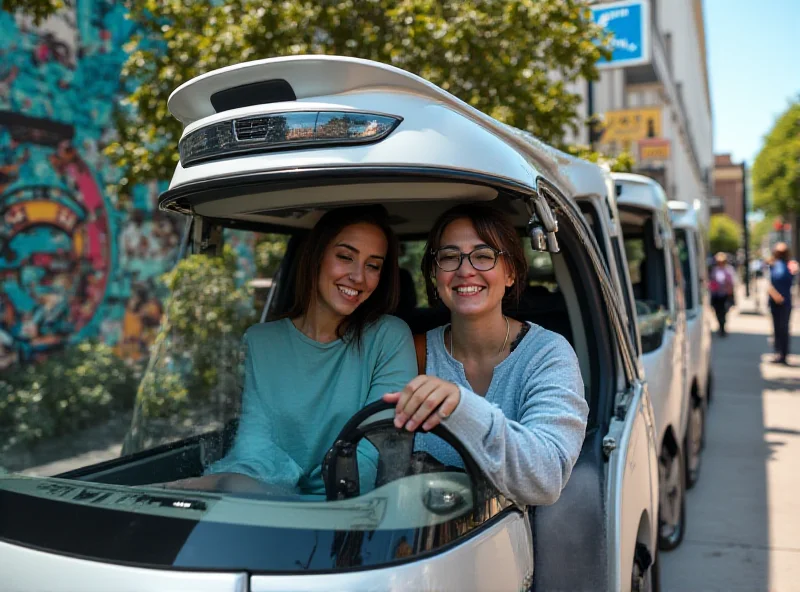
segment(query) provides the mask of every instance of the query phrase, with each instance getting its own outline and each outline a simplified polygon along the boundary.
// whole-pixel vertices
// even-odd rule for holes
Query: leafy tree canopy
[[[776,221],[776,218],[772,216],[767,216],[751,226],[750,231],[751,241],[753,248],[758,249],[769,235],[773,228]]]
[[[32,18],[35,24],[40,24],[43,20],[52,15],[59,10],[65,7],[65,0],[0,0],[0,10],[8,12],[12,14],[19,12]]]
[[[609,156],[594,150],[591,147],[583,145],[576,145],[567,147],[567,152],[573,155],[588,161],[602,165],[607,165],[612,172],[632,172],[635,164],[635,160],[632,154],[628,152],[623,152],[616,156]]]
[[[584,0],[519,0],[513,3],[490,0],[325,0],[293,0],[287,1],[241,0],[219,3],[178,0],[129,0],[130,15],[140,30],[122,76],[134,82],[127,109],[118,120],[119,141],[108,148],[108,152],[127,175],[121,182],[129,187],[138,182],[171,176],[178,159],[177,144],[182,126],[168,114],[166,99],[176,87],[199,74],[244,61],[294,54],[335,54],[365,58],[391,64],[422,76],[502,122],[530,131],[545,141],[558,144],[566,130],[579,124],[576,109],[582,99],[568,89],[570,83],[579,79],[597,79],[596,61],[608,51],[595,43],[605,35],[592,21]]]
[[[729,253],[735,253],[742,243],[742,230],[741,225],[727,215],[721,214],[717,214],[710,217],[709,232],[709,240],[712,253],[722,252]]]
[[[754,206],[769,215],[785,215],[791,213],[800,213],[800,94],[777,121],[765,139],[764,145],[754,163],[752,174],[754,193]]]

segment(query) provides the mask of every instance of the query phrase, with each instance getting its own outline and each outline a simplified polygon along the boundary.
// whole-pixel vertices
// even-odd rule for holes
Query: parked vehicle
[[[642,360],[654,410],[659,456],[659,544],[662,549],[668,550],[679,546],[685,531],[685,497],[686,479],[684,446],[690,407],[688,393],[688,353],[684,285],[681,266],[664,190],[656,181],[642,175],[611,173],[618,189],[618,205],[628,269],[635,302],[637,323],[640,335]]]
[[[684,282],[684,296],[686,304],[687,328],[689,359],[688,374],[690,401],[690,409],[684,447],[686,470],[686,484],[689,489],[698,481],[704,437],[705,419],[713,383],[711,357],[712,340],[710,298],[707,286],[706,248],[707,234],[697,207],[681,201],[668,201]]]
[[[169,108],[185,125],[176,172],[159,206],[192,219],[185,246],[198,282],[211,282],[211,272],[235,261],[228,246],[264,241],[280,245],[281,261],[260,315],[262,321],[286,312],[291,300],[298,243],[325,210],[348,204],[384,203],[405,246],[402,261],[410,277],[399,314],[417,334],[444,322],[443,310],[427,306],[419,296],[419,243],[437,215],[457,202],[483,201],[503,209],[529,238],[530,278],[522,303],[508,314],[563,334],[577,352],[591,413],[582,453],[558,502],[548,507],[524,508],[496,492],[458,440],[440,427],[433,430],[463,459],[465,470],[411,471],[393,443],[412,435],[387,426],[384,407],[367,407],[350,420],[329,452],[327,495],[243,495],[155,488],[149,484],[196,476],[228,451],[237,425],[241,387],[237,379],[240,334],[229,329],[213,339],[187,339],[193,324],[172,322],[170,315],[201,304],[197,284],[178,285],[139,392],[133,423],[121,458],[49,478],[0,475],[0,572],[11,590],[101,590],[113,585],[123,590],[441,590],[652,590],[658,588],[657,555],[658,465],[654,414],[631,329],[620,277],[609,276],[602,251],[575,197],[593,193],[613,201],[613,184],[599,167],[566,155],[496,121],[422,79],[393,67],[359,59],[325,56],[303,56],[251,62],[209,73],[184,84],[170,97]],[[337,442],[359,443],[364,437],[374,444],[388,471],[371,491],[337,490],[349,465]],[[222,293],[229,328],[255,312],[247,299],[231,302],[232,293]]]

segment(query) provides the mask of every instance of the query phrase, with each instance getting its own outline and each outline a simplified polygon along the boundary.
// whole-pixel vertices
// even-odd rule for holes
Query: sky
[[[762,145],[762,139],[769,131],[778,117],[787,107],[790,99],[800,94],[800,0],[704,0],[705,18],[714,129],[714,153],[731,152],[735,161],[745,160],[751,166]]]

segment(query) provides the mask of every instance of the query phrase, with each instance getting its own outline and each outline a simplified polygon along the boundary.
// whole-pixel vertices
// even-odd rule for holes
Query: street
[[[706,444],[699,483],[687,495],[687,532],[678,550],[660,555],[662,588],[665,592],[708,591],[786,592],[800,590],[800,462],[800,355],[790,356],[790,367],[771,364],[768,337],[772,333],[769,314],[755,315],[755,301],[739,297],[740,305],[729,314],[729,336],[725,339],[714,337],[714,391],[706,425]],[[792,321],[794,336],[800,334],[800,312],[796,308]],[[799,352],[800,339],[794,337],[792,351]]]

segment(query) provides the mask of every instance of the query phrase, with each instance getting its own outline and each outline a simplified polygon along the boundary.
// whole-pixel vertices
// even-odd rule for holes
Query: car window
[[[663,250],[656,246],[652,219],[648,218],[642,225],[627,225],[623,228],[624,246],[628,263],[628,270],[635,300],[637,321],[642,347],[642,353],[648,353],[656,349],[661,345],[669,313],[667,285],[667,272]]]
[[[687,311],[695,307],[692,285],[696,282],[696,278],[692,277],[688,235],[686,229],[675,229],[676,244],[678,252],[678,260],[683,277],[684,287],[684,294]]]

